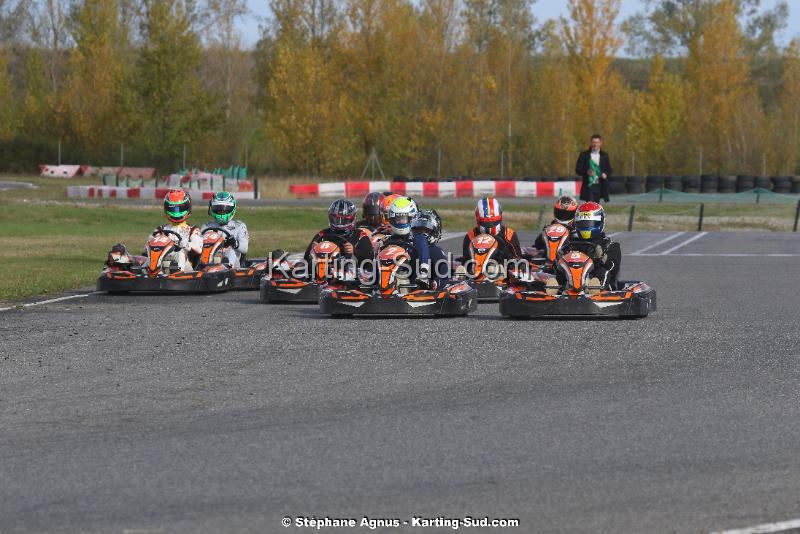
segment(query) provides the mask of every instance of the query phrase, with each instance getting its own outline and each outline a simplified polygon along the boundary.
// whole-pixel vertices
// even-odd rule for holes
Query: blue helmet
[[[605,223],[605,215],[604,210],[600,204],[593,202],[586,202],[578,207],[577,213],[575,217],[575,229],[581,239],[590,239],[602,235],[604,231]]]

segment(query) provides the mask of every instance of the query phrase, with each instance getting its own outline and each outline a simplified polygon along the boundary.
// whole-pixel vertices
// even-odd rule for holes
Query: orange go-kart
[[[596,316],[626,318],[635,318],[644,317],[656,309],[656,291],[642,281],[624,281],[616,282],[613,287],[604,287],[597,285],[597,279],[592,277],[593,262],[587,254],[579,251],[571,251],[564,254],[557,262],[557,268],[561,276],[540,271],[531,273],[525,278],[519,277],[502,292],[499,299],[499,307],[501,315],[514,318],[568,316]],[[558,279],[566,280],[562,285]]]
[[[469,248],[469,257],[462,259],[464,265],[456,272],[459,278],[468,280],[470,285],[478,291],[478,302],[497,302],[500,294],[513,278],[516,270],[521,267],[526,271],[532,268],[528,263],[527,259],[522,258],[517,260],[504,261],[500,248],[500,244],[495,237],[489,234],[479,234],[472,238]]]
[[[254,290],[259,289],[261,278],[267,270],[268,264],[267,260],[263,258],[248,259],[243,256],[240,260],[240,268],[231,268],[232,276],[227,289]],[[214,227],[203,230],[203,250],[201,255],[200,264],[205,266],[223,264],[225,260],[222,246],[227,238],[232,237],[230,233],[223,228]],[[222,242],[216,234],[222,234]]]
[[[220,262],[215,263],[214,259],[220,255],[225,239],[221,232],[206,232],[203,237],[203,250],[192,271],[184,271],[179,268],[177,258],[178,250],[176,241],[181,239],[180,235],[168,229],[158,228],[148,240],[144,256],[133,256],[122,250],[112,250],[96,285],[98,291],[113,293],[144,292],[163,292],[208,293],[224,291],[230,287],[233,276],[232,270]]]
[[[260,300],[269,303],[318,303],[321,288],[328,286],[342,287],[355,280],[355,265],[349,266],[343,261],[342,248],[344,240],[331,239],[318,242],[311,249],[311,265],[305,265],[302,255],[287,255],[282,258],[274,258],[272,265],[264,275],[260,283]]]
[[[374,271],[370,273],[361,273],[360,287],[351,289],[328,287],[323,289],[320,298],[320,312],[334,316],[369,315],[403,316],[463,316],[477,308],[477,291],[465,282],[455,282],[436,289],[424,288],[412,280],[411,256],[405,247],[395,244],[385,244],[378,253]]]

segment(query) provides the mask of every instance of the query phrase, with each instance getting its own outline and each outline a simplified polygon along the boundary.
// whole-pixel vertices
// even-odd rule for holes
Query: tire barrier
[[[800,192],[800,176],[793,176],[791,182],[791,191],[789,191],[793,194],[799,194]]]
[[[701,175],[700,180],[701,184],[700,193],[709,193],[718,192],[719,186],[719,176],[713,175]]]
[[[771,190],[772,188],[772,181],[770,177],[762,176],[756,176],[754,183],[756,188]]]
[[[736,183],[736,192],[740,192],[747,191],[751,190],[755,188],[755,176],[743,175],[738,175]]]
[[[736,192],[737,176],[719,176],[719,184],[718,193],[732,193]]]
[[[695,193],[700,192],[701,182],[700,176],[682,176],[683,188],[682,192]]]
[[[792,185],[792,176],[777,176],[772,178],[772,190],[776,193],[787,194],[791,193]]]

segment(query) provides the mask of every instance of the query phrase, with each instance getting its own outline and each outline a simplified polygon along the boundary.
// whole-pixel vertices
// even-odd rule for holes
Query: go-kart
[[[371,273],[360,272],[360,286],[356,288],[338,288],[329,286],[322,289],[319,302],[321,313],[336,316],[368,315],[407,316],[463,316],[477,308],[477,290],[462,281],[453,281],[433,290],[411,280],[411,258],[408,251],[400,245],[387,244],[378,253],[375,268]]]
[[[489,234],[478,234],[471,240],[469,248],[469,256],[462,259],[463,263],[461,267],[457,268],[456,275],[459,279],[468,280],[469,284],[477,290],[479,302],[497,302],[500,292],[508,285],[508,277],[514,269],[517,262],[503,262],[500,258],[500,244],[495,237]]]
[[[254,290],[259,289],[261,279],[268,267],[267,259],[260,258],[248,259],[242,256],[239,268],[231,268],[232,276],[228,289]],[[206,228],[203,232],[204,244],[200,262],[201,265],[216,265],[225,263],[224,247],[217,245],[219,239],[213,234],[218,233],[223,235],[222,244],[232,237],[232,234],[223,228]]]
[[[559,284],[559,276],[542,271],[533,272],[523,277],[519,272],[513,283],[501,292],[499,299],[499,310],[503,316],[515,318],[574,316],[597,316],[627,318],[638,318],[647,316],[650,312],[656,310],[656,291],[641,281],[619,281],[608,287],[598,286],[598,280],[592,278],[593,262],[588,255],[580,251],[566,252],[558,261],[557,267],[564,282]]]
[[[318,303],[321,288],[330,284],[338,287],[350,280],[355,280],[355,266],[347,270],[341,250],[345,243],[344,239],[332,238],[317,242],[312,248],[310,254],[311,260],[310,265],[305,262],[302,255],[284,255],[278,258],[271,259],[272,263],[260,281],[260,300],[269,303]]]
[[[113,249],[109,254],[106,265],[97,281],[96,287],[98,291],[113,293],[144,292],[163,292],[208,293],[224,291],[229,288],[233,275],[231,269],[221,263],[204,263],[203,259],[209,260],[217,255],[224,244],[223,234],[218,232],[208,232],[203,237],[203,249],[195,267],[190,271],[182,271],[178,264],[178,249],[177,244],[181,239],[180,234],[166,228],[157,228],[147,241],[145,256],[132,256],[122,247]]]

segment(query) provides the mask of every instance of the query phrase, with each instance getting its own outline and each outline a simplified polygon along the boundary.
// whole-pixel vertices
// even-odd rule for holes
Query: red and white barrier
[[[463,197],[470,198],[486,196],[505,197],[553,197],[563,195],[577,196],[580,192],[581,181],[532,182],[524,181],[469,181],[447,182],[399,182],[375,181],[371,182],[339,182],[312,184],[300,184],[290,185],[290,192],[299,197],[360,197],[372,192],[389,192],[416,197],[458,198]]]
[[[162,199],[172,188],[130,187],[97,186],[67,186],[67,198],[116,198],[139,199]],[[188,189],[187,192],[196,200],[210,200],[216,192],[211,190]],[[255,199],[254,191],[239,191],[233,193],[237,199]]]
[[[67,178],[65,179],[73,178],[83,171],[84,167],[77,165],[40,165],[40,175],[44,177],[48,177]]]

